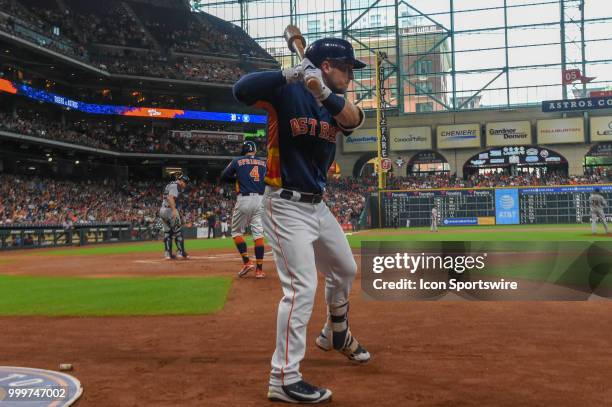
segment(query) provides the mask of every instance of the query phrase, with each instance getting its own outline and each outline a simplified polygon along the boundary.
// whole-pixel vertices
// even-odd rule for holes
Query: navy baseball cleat
[[[167,260],[172,260],[176,258],[177,257],[173,254],[168,252],[165,252],[164,257]]]
[[[330,402],[332,394],[331,390],[314,386],[302,380],[300,381],[289,385],[281,386],[269,386],[268,399],[272,401],[278,401],[297,404],[314,404]]]

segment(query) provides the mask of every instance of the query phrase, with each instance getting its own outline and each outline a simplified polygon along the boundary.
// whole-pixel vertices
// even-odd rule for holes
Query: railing
[[[56,224],[17,225],[5,226],[0,226],[0,250],[70,246],[80,246],[92,244],[152,240],[157,238],[159,234],[159,229],[153,226],[134,226],[127,223],[114,223],[110,224],[85,224],[66,227]]]

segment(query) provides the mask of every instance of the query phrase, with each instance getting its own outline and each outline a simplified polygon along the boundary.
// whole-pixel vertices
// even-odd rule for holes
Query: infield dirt
[[[308,329],[309,341],[302,371],[307,381],[333,389],[333,406],[564,406],[607,405],[612,398],[612,306],[609,301],[567,302],[477,302],[455,301],[423,302],[379,302],[366,300],[361,294],[359,276],[353,287],[350,319],[353,332],[374,356],[367,365],[354,365],[335,352],[321,352],[313,344],[325,317],[322,281],[318,288],[316,306]],[[73,375],[82,382],[85,390],[78,406],[260,406],[269,404],[266,398],[269,363],[275,342],[276,308],[282,293],[270,255],[264,266],[268,277],[258,281],[252,276],[234,280],[225,308],[217,314],[198,316],[64,318],[28,317],[0,317],[0,346],[3,365],[57,369],[60,363],[73,363]],[[28,252],[7,253],[0,267],[0,273],[33,275],[86,277],[215,275],[234,276],[240,268],[240,261],[232,250],[208,250],[193,253],[194,260],[169,262],[161,260],[157,254],[132,254],[96,256],[48,256],[42,251],[33,256]]]

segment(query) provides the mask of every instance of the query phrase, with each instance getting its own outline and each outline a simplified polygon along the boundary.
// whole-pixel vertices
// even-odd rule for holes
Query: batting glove
[[[319,85],[313,89],[307,86],[307,88],[310,92],[317,100],[322,101],[326,99],[331,95],[331,91],[325,84],[323,80],[321,70],[317,68],[310,68],[305,70],[304,75],[304,81],[307,83],[312,80],[316,80]]]
[[[286,83],[289,84],[301,81],[303,80],[304,74],[303,66],[301,64],[293,67],[287,68],[282,70],[282,73],[286,80]]]
[[[302,69],[304,72],[308,70],[317,69],[315,65],[307,58],[303,58],[301,64]]]

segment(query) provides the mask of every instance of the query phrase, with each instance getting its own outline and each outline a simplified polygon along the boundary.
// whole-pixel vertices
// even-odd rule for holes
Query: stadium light
[[[80,163],[79,159],[78,161],[77,159],[75,162],[76,165],[79,165]]]
[[[53,160],[52,156],[51,158],[50,156],[48,159],[48,162],[52,162]]]

